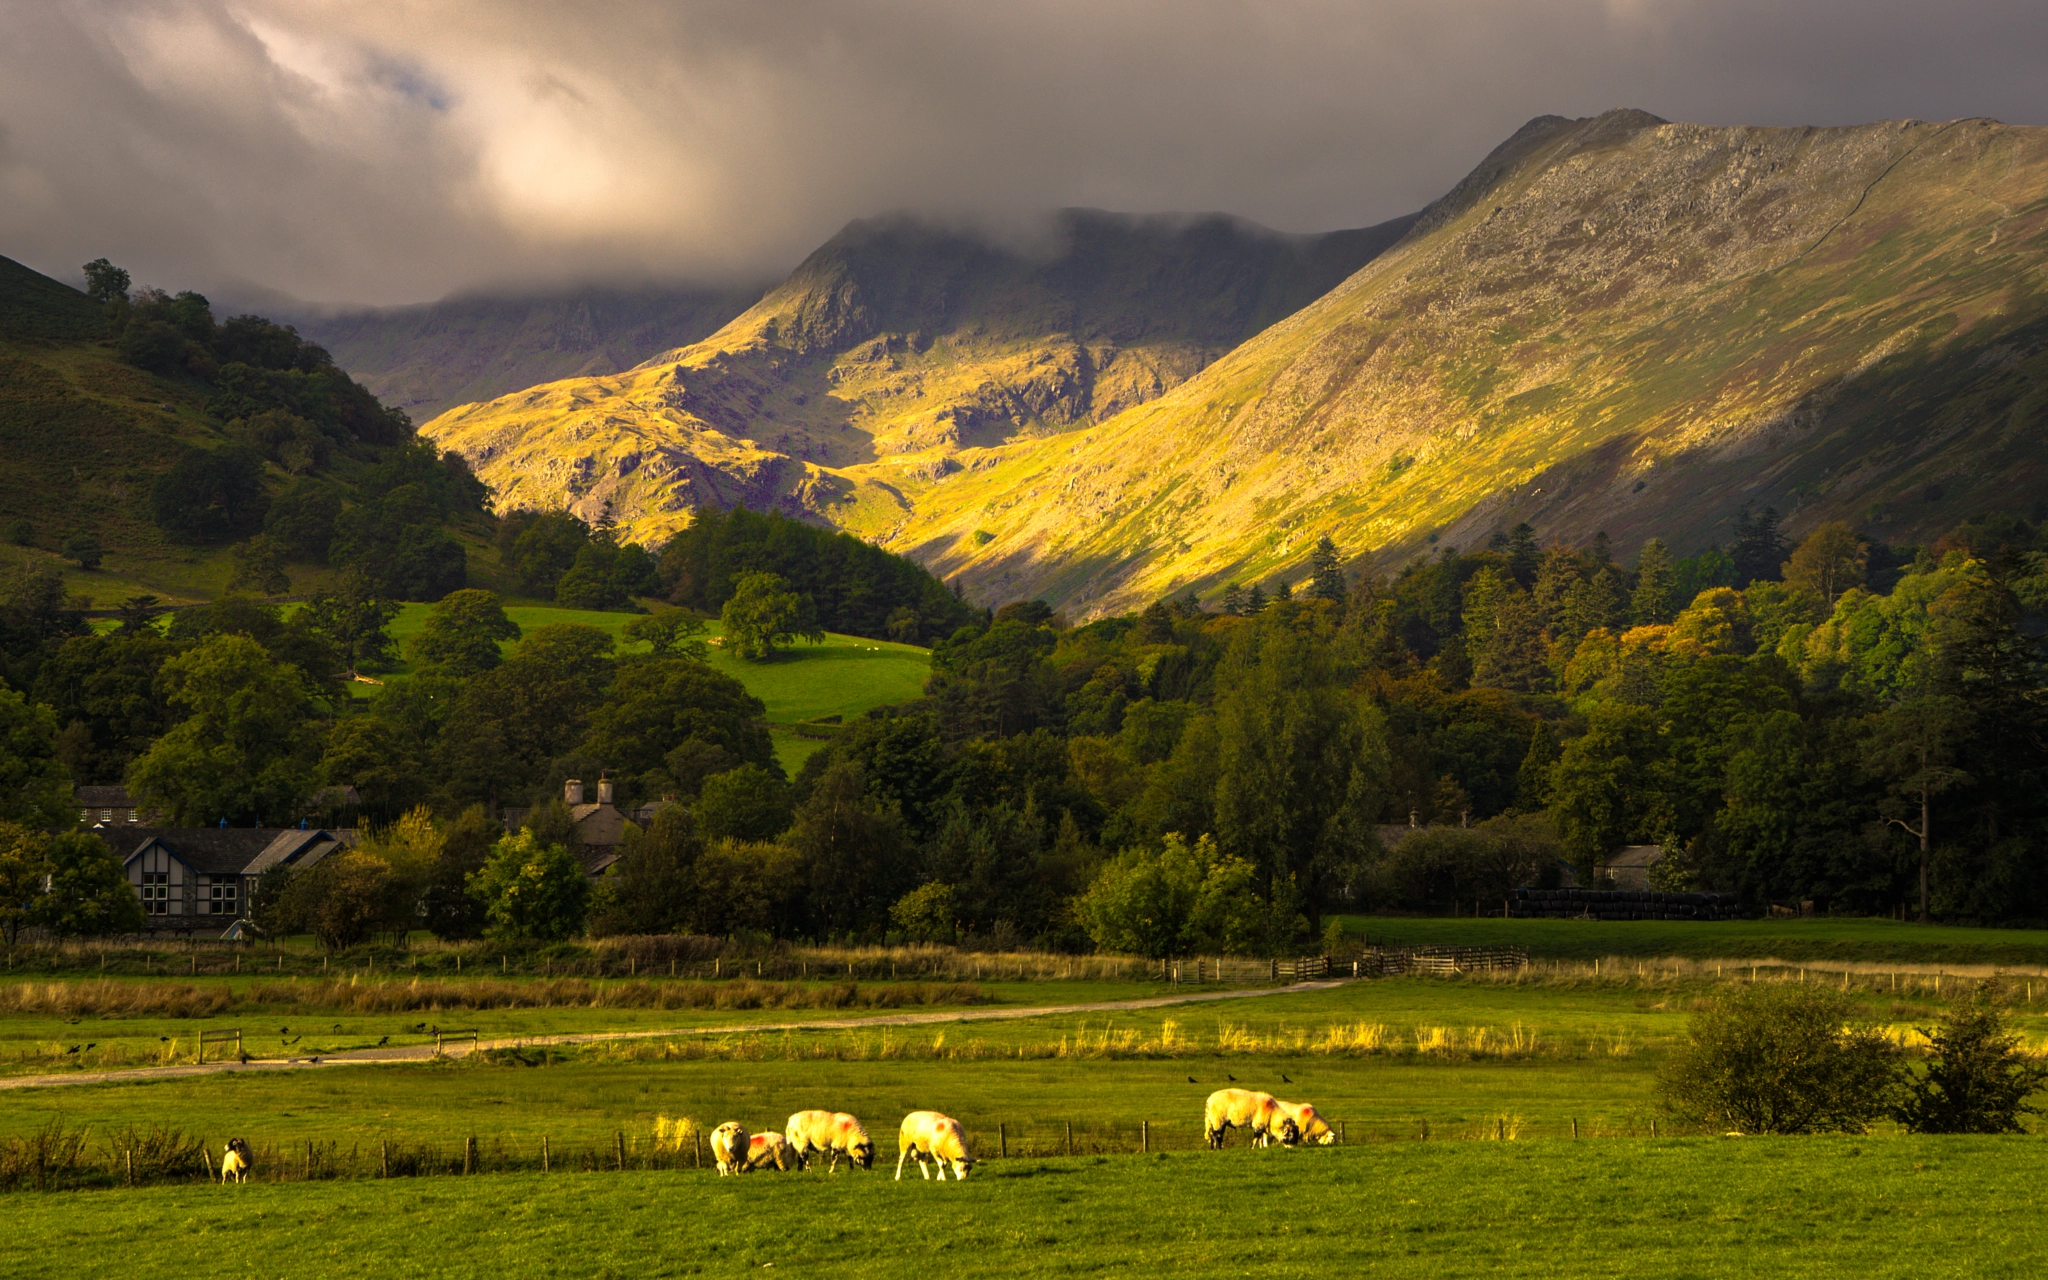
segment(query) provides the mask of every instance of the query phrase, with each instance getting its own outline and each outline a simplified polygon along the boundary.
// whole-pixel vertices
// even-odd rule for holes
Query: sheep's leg
[[[931,1176],[930,1168],[924,1152],[920,1151],[918,1157],[918,1166],[922,1175],[926,1180],[930,1180]],[[944,1181],[944,1166],[940,1162],[939,1180]],[[932,1159],[936,1161],[937,1157],[933,1155]]]
[[[901,1180],[903,1171],[904,1160],[911,1153],[911,1148],[906,1144],[899,1148],[899,1160],[896,1169],[895,1180]],[[920,1169],[922,1165],[920,1160]]]

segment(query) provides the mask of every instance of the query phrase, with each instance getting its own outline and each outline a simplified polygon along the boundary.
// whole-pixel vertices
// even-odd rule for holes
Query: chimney
[[[611,805],[614,801],[614,789],[612,781],[607,777],[601,775],[597,785],[597,803],[604,805]]]
[[[1409,816],[1409,826],[1412,828],[1418,827],[1419,810],[1411,809]]]
[[[564,803],[572,807],[584,804],[584,785],[580,779],[567,779],[564,785]]]

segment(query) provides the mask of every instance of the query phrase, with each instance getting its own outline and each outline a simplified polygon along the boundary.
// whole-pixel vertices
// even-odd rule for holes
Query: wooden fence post
[[[1338,1127],[1338,1137],[1340,1146],[1348,1143],[1347,1121],[1340,1120]]]
[[[1145,1154],[1149,1154],[1150,1147],[1149,1140],[1149,1120],[1141,1121],[1141,1153]]]
[[[701,1169],[702,1165],[701,1156],[702,1152],[701,1145],[701,1136],[693,1131],[693,1164],[695,1168]]]
[[[390,1178],[389,1151],[389,1145],[388,1140],[380,1140],[380,1177],[386,1179]]]
[[[306,1142],[302,1175],[303,1179],[310,1180],[312,1175],[313,1159],[313,1141],[309,1138]]]
[[[1071,1157],[1074,1153],[1073,1133],[1071,1120],[1065,1122],[1065,1132],[1066,1154]]]
[[[1571,1134],[1574,1139],[1579,1138],[1579,1128],[1577,1119],[1574,1117],[1571,1121]]]
[[[133,1149],[129,1148],[124,1152],[126,1164],[126,1183],[131,1187],[135,1185],[134,1159]]]
[[[1007,1141],[1006,1124],[999,1124],[999,1154],[1001,1158],[1007,1158]]]
[[[615,1144],[616,1166],[618,1171],[624,1171],[626,1167],[625,1144],[625,1139],[622,1131],[617,1131],[615,1135]]]
[[[468,1175],[476,1173],[477,1149],[476,1138],[472,1135],[467,1138],[465,1142],[462,1173]]]

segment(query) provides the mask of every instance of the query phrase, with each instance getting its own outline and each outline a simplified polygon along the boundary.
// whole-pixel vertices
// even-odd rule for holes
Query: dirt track
[[[1213,991],[1109,1002],[875,1015],[842,1019],[702,1026],[672,1029],[499,1038],[441,1049],[428,1045],[345,1051],[316,1057],[238,1061],[146,1068],[0,1078],[0,1090],[169,1079],[209,1074],[297,1070],[352,1065],[400,1064],[430,1060],[438,1054],[456,1059],[477,1051],[511,1047],[593,1043],[603,1041],[728,1034],[770,1030],[833,1031],[877,1027],[1011,1020],[1062,1014],[1129,1011],[1169,1006],[1319,991],[1343,985],[1340,981],[1312,981],[1265,989]]]

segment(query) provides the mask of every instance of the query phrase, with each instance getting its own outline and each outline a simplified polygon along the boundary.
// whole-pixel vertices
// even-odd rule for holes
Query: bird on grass
[[[280,1027],[279,1034],[282,1036],[289,1034],[289,1027]]]
[[[310,1057],[309,1062],[313,1064],[319,1064],[321,1060],[318,1055]]]
[[[381,1038],[377,1043],[377,1047],[382,1047],[388,1044],[390,1037],[387,1035]]]
[[[1193,1084],[1199,1083],[1195,1077],[1189,1076],[1187,1078],[1188,1083]]]
[[[336,1023],[333,1027],[333,1032],[339,1033],[342,1029],[342,1024]]]
[[[86,1051],[90,1051],[96,1048],[96,1042],[92,1043],[88,1043],[85,1047]]]
[[[410,1029],[414,1032],[417,1033],[425,1031],[427,1023],[423,1022],[415,1025]]]
[[[286,1046],[294,1045],[304,1038],[302,1033],[301,1035],[283,1042]]]
[[[164,1036],[159,1036],[160,1043],[167,1043],[170,1037]]]
[[[66,1055],[74,1055],[80,1053],[81,1049],[79,1045],[70,1046],[66,1051]]]
[[[1226,1078],[1232,1082],[1236,1082],[1237,1078],[1233,1075],[1226,1073]]]
[[[1284,1083],[1289,1084],[1293,1083],[1289,1077],[1284,1073],[1282,1073],[1281,1078]]]

